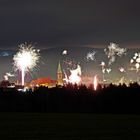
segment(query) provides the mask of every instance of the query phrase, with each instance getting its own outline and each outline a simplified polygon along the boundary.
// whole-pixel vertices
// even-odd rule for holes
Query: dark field
[[[95,139],[102,140],[131,140],[140,139],[140,116],[138,115],[112,115],[108,114],[106,115],[84,114],[60,114],[34,113],[0,113],[0,139],[2,140],[6,139],[23,140],[49,139],[60,140],[82,140],[80,139],[87,140],[91,140]]]

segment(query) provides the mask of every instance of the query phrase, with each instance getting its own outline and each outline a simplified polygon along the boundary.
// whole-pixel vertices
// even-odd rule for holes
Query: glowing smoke
[[[22,85],[24,85],[24,80],[25,74],[27,71],[31,71],[35,66],[36,68],[36,66],[39,61],[40,55],[39,56],[39,51],[34,49],[34,48],[30,43],[29,45],[27,43],[19,45],[19,50],[14,56],[14,58],[13,56],[15,70],[20,70],[22,74]]]
[[[7,72],[4,76],[4,80],[9,80],[9,77],[14,77],[16,75],[9,73],[11,72]]]
[[[115,63],[116,57],[117,56],[119,56],[120,57],[124,55],[125,53],[126,55],[126,48],[120,48],[117,44],[113,43],[110,43],[110,44],[107,49],[104,49],[105,54],[107,55],[109,60],[108,65],[111,65],[114,61]]]
[[[74,59],[68,58],[67,58],[63,61],[64,63],[68,68],[69,69],[73,69],[77,68],[78,62],[77,63]]]
[[[14,77],[16,75],[9,73],[11,72],[7,72],[6,75],[9,77]]]
[[[65,77],[63,80],[67,82],[66,83],[76,84],[80,84],[81,80],[81,69],[80,65],[77,65],[77,68],[73,70],[70,70],[70,76],[68,77],[66,73],[64,73]]]
[[[65,71],[63,69],[64,75],[65,78],[63,80],[67,83],[69,83],[69,79]]]

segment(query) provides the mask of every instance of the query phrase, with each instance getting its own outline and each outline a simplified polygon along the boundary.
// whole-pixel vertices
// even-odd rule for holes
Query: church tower
[[[57,73],[57,85],[62,86],[63,86],[63,80],[61,66],[59,61]]]

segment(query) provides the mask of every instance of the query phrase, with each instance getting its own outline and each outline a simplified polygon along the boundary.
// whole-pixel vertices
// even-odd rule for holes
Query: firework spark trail
[[[126,55],[126,48],[120,48],[117,44],[113,43],[110,43],[110,44],[107,49],[104,49],[105,54],[107,55],[109,60],[108,65],[111,65],[114,61],[115,63],[116,57],[117,56],[119,56],[120,57],[124,55],[125,53]]]
[[[102,79],[104,83],[106,81],[105,77],[105,73],[109,74],[112,70],[111,68],[106,68],[106,65],[104,61],[103,60],[100,64],[102,72]]]
[[[102,69],[102,73],[105,73],[106,69],[106,67],[105,69],[106,65],[105,62],[102,61],[100,65]]]
[[[105,64],[106,66],[105,62],[102,61],[100,65],[101,65],[102,71],[102,73],[105,73]]]
[[[101,67],[102,73],[102,77],[103,83],[105,80],[105,76],[106,68],[105,67],[106,65],[104,61],[102,61],[100,65]]]
[[[39,63],[39,61],[40,55],[38,50],[34,49],[34,48],[30,43],[29,45],[26,43],[24,44],[19,45],[19,50],[14,56],[14,58],[13,56],[15,70],[20,70],[22,74],[22,85],[24,85],[24,77],[26,72],[30,70],[31,72],[35,66],[36,68],[37,63]]]
[[[96,51],[91,51],[93,52],[88,52],[86,56],[86,60],[88,61],[92,60],[90,61],[95,61],[95,57]]]
[[[70,70],[70,74],[69,78],[65,72],[64,76],[65,74],[65,78],[63,80],[67,82],[65,83],[78,84],[81,82],[81,76],[82,72],[81,74],[81,69],[80,65],[77,65],[77,68],[73,70]]]
[[[96,92],[98,84],[97,76],[94,76],[93,85],[94,83],[94,89]]]

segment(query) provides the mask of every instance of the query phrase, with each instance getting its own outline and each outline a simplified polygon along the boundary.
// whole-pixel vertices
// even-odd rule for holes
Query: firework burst
[[[64,72],[65,78],[63,80],[67,83],[76,84],[80,84],[81,80],[81,69],[80,65],[77,65],[77,68],[73,70],[70,70],[70,76],[67,76],[66,72],[65,74]]]
[[[130,61],[130,64],[134,64],[135,68],[136,68],[136,72],[138,72],[140,67],[140,53],[135,53],[133,57]]]
[[[13,58],[14,62],[14,66],[15,70],[20,70],[22,74],[22,85],[24,85],[24,81],[25,73],[28,71],[32,71],[35,66],[36,68],[37,63],[39,63],[39,57],[40,59],[39,51],[35,49],[34,48],[30,43],[29,45],[26,43],[24,44],[19,45],[19,51],[15,54]]]
[[[104,49],[105,54],[106,54],[109,60],[108,65],[111,65],[114,61],[115,63],[116,57],[117,56],[119,56],[120,57],[124,55],[125,53],[126,55],[126,49],[124,48],[120,48],[117,44],[113,43],[110,43],[110,44],[107,49]]]
[[[96,51],[91,51],[93,52],[88,52],[86,56],[86,60],[88,61],[92,60],[90,61],[95,61],[95,57]]]

